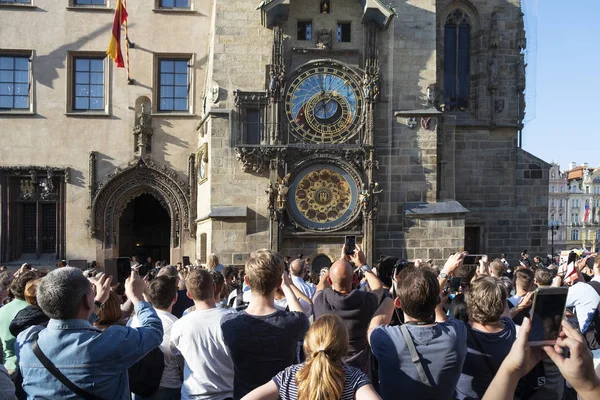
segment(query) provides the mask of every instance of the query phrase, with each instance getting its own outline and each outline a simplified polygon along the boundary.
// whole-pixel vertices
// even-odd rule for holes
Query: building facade
[[[567,235],[569,200],[569,188],[568,184],[567,173],[561,172],[559,164],[552,164],[550,169],[548,215],[548,243],[555,248],[547,254],[555,253],[559,250],[566,249],[567,241]]]
[[[0,55],[3,77],[0,101],[2,123],[0,171],[1,261],[53,258],[107,262],[134,254],[176,262],[185,256],[205,262],[208,254],[217,253],[223,264],[242,265],[251,251],[265,246],[290,255],[304,253],[317,269],[337,258],[345,236],[354,235],[373,261],[384,255],[440,260],[459,250],[496,255],[504,252],[515,259],[523,249],[542,254],[547,251],[549,165],[517,146],[524,115],[525,63],[523,53],[526,43],[519,0],[425,0],[393,1],[388,5],[376,0],[264,0],[258,4],[244,0],[162,0],[127,3],[130,77],[105,57],[116,1],[34,0],[0,5]]]
[[[580,249],[584,248],[596,252],[600,243],[600,168],[590,168],[586,162],[578,167],[575,163],[571,163],[568,170],[563,174],[567,177],[568,182],[567,191],[568,189],[566,236],[566,249]]]

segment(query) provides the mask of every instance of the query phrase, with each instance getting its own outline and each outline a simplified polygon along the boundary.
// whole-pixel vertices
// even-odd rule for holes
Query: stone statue
[[[372,197],[372,218],[375,218],[377,214],[378,210],[379,200],[379,194],[383,192],[383,189],[381,189],[378,182],[373,183],[375,184],[371,183],[372,187],[371,191]]]
[[[285,208],[287,200],[287,195],[289,191],[289,179],[291,175],[291,173],[286,174],[279,183],[277,199],[277,205],[280,210]]]
[[[497,88],[498,82],[498,68],[496,56],[494,54],[494,57],[493,55],[488,63],[489,89],[493,89]]]
[[[331,50],[332,38],[331,32],[327,29],[323,29],[318,32],[317,37],[317,48],[324,50]]]
[[[136,152],[140,155],[144,155],[145,153],[150,151],[150,138],[153,134],[152,120],[151,119],[150,111],[147,107],[147,103],[142,103],[140,112],[136,115],[134,127],[133,131],[135,139],[136,148]]]
[[[276,193],[276,192],[271,182],[265,191],[266,192],[268,196],[268,208],[271,212],[275,209]]]
[[[492,48],[496,48],[499,46],[501,38],[499,33],[497,16],[497,12],[494,11],[491,16],[491,24],[489,42],[489,47]]]
[[[361,189],[359,192],[359,203],[363,209],[364,211],[368,205],[369,200],[370,196],[370,193],[368,189],[366,184],[363,184]]]

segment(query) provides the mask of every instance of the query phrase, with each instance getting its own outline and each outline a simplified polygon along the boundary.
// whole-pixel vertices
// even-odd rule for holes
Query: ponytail
[[[313,356],[298,372],[296,376],[296,383],[298,391],[298,400],[337,400],[341,399],[344,389],[346,379],[341,361],[335,362],[331,361],[325,351],[322,350],[317,352]]]
[[[333,315],[323,315],[310,328],[304,339],[304,349],[307,356],[307,361],[296,373],[295,381],[297,388],[298,400],[341,400],[344,391],[346,380],[342,359],[347,353],[349,340],[347,329],[340,317]]]

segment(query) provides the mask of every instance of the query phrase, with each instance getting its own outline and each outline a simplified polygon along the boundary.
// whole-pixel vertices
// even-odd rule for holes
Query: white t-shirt
[[[305,295],[309,298],[312,299],[313,296],[315,291],[310,285],[305,282],[303,278],[292,275],[291,274],[291,278],[294,285]]]
[[[600,297],[592,286],[583,282],[578,282],[569,288],[567,298],[566,307],[575,307],[575,313],[577,317],[581,332],[585,333],[592,319],[595,310],[600,302]]]
[[[312,313],[312,308],[310,304],[304,300],[299,298],[298,300],[306,316],[309,317]],[[284,299],[275,300],[275,308],[276,308],[282,311],[286,311],[287,306],[288,308],[288,303],[286,298],[282,298]],[[248,290],[242,293],[243,302],[248,303],[252,300],[252,291]],[[230,295],[228,300],[228,304],[230,304],[232,299],[236,299],[237,295],[236,291],[233,291]],[[235,308],[235,300],[233,304]]]
[[[185,359],[184,374],[184,381],[181,392],[182,400],[193,399],[203,399],[220,400],[233,396],[234,365],[229,350],[224,342],[221,326],[221,320],[224,314],[236,312],[230,309],[215,308],[206,310],[196,310],[184,316],[174,324],[171,330],[171,348],[175,354],[181,354]]]
[[[180,388],[182,384],[180,377],[180,368],[176,357],[172,352],[170,344],[171,340],[170,337],[174,323],[179,320],[175,316],[168,312],[163,310],[155,309],[155,310],[163,325],[163,340],[159,347],[164,355],[165,366],[159,387],[170,388]],[[136,315],[134,315],[130,327],[137,328],[141,326]]]

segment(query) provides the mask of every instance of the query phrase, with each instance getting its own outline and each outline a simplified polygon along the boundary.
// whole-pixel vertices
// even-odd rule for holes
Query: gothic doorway
[[[170,240],[171,220],[168,212],[160,202],[153,196],[149,194],[142,194],[128,203],[119,219],[119,255],[122,257],[130,257],[134,254],[141,263],[145,263],[147,258],[151,257],[153,261],[164,260],[170,260]]]
[[[319,273],[322,268],[328,268],[330,267],[332,263],[329,257],[325,255],[321,254],[321,255],[316,256],[312,263],[311,268],[311,272],[318,273]]]

